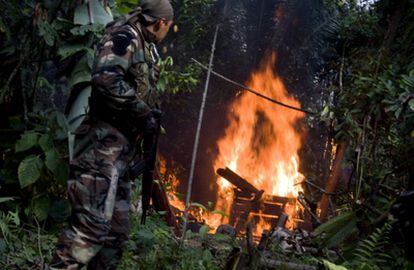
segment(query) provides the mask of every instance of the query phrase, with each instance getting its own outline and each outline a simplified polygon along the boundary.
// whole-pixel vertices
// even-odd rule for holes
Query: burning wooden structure
[[[227,224],[232,226],[241,234],[246,228],[246,221],[253,221],[253,235],[260,236],[264,230],[275,228],[283,213],[289,216],[285,228],[292,229],[302,225],[304,221],[296,219],[301,216],[302,204],[300,196],[304,191],[301,185],[305,177],[300,171],[300,164],[299,151],[303,145],[303,139],[306,135],[306,131],[302,126],[305,113],[278,106],[271,106],[266,100],[260,99],[248,93],[242,92],[229,106],[228,119],[229,123],[222,138],[217,141],[218,154],[213,167],[219,176],[215,185],[210,185],[210,191],[215,192],[214,211],[199,211],[200,218],[196,218],[197,222],[203,222],[212,229],[217,230],[220,225]],[[258,69],[251,73],[251,77],[246,83],[248,87],[258,90],[261,94],[293,107],[300,108],[300,102],[286,90],[282,79],[276,74],[276,54],[272,53],[265,58]],[[173,197],[172,204],[179,209],[184,209],[183,201]]]
[[[296,198],[292,197],[284,197],[266,194],[265,195],[264,190],[260,190],[255,187],[245,179],[226,167],[217,170],[217,174],[227,180],[235,186],[233,190],[234,195],[230,213],[229,224],[235,228],[238,233],[243,232],[246,227],[246,223],[250,220],[257,224],[262,218],[271,228],[280,227],[285,227],[286,222],[289,217],[285,212],[287,204],[292,205],[296,205]],[[310,223],[299,219],[295,219],[296,226],[309,228]]]

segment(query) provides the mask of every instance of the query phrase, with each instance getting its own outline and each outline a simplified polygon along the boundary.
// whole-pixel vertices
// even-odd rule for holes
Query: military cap
[[[142,15],[148,22],[152,22],[163,18],[167,20],[173,20],[174,14],[172,6],[169,0],[140,0],[138,6],[142,11]]]

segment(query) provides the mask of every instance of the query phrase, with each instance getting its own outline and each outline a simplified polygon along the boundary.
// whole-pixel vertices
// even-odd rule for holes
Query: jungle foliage
[[[15,1],[2,1],[0,5],[3,10],[0,20],[0,55],[2,70],[0,77],[0,132],[1,136],[0,149],[0,233],[0,264],[8,269],[13,268],[34,268],[43,269],[45,262],[49,261],[52,249],[59,231],[72,211],[66,197],[66,183],[68,176],[67,124],[64,113],[66,101],[71,90],[85,87],[90,82],[95,46],[101,37],[107,23],[133,10],[138,1],[81,1],[37,1],[33,0]],[[166,98],[181,91],[191,91],[197,84],[201,72],[187,61],[180,61],[181,65],[175,65],[172,57],[165,57],[160,62],[162,78],[158,86]],[[195,20],[200,16],[208,16],[205,10],[212,7],[213,1],[187,1],[174,3],[178,16],[177,23],[185,27],[198,25],[197,34],[190,37],[175,30],[174,38],[181,42],[181,50],[191,47],[207,33],[203,25],[207,20]],[[89,13],[88,5],[93,12]]]
[[[326,246],[341,246],[346,252],[344,265],[353,269],[403,269],[405,263],[401,254],[401,236],[390,212],[390,208],[401,191],[412,188],[413,180],[413,163],[412,153],[414,145],[414,99],[414,52],[411,45],[414,41],[413,23],[414,9],[410,1],[376,1],[376,3],[351,1],[327,1],[327,6],[332,15],[327,27],[335,35],[331,37],[331,43],[337,53],[330,63],[331,73],[327,90],[333,98],[322,114],[322,118],[331,125],[337,143],[347,144],[346,165],[352,171],[341,188],[337,201],[338,216],[318,228],[316,232],[325,234],[322,244]]]

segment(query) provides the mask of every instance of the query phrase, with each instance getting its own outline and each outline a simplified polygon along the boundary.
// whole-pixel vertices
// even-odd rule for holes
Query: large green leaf
[[[349,237],[358,231],[357,227],[356,226],[356,219],[351,219],[343,226],[338,229],[338,231],[330,234],[326,242],[326,247],[330,248],[336,246]]]
[[[39,134],[34,132],[27,132],[22,135],[20,140],[17,141],[15,145],[15,151],[18,152],[22,152],[30,149],[36,145],[37,145],[39,136]]]
[[[45,196],[42,196],[37,198],[32,201],[32,209],[33,213],[38,220],[38,221],[42,221],[46,219],[48,215],[50,208],[51,203],[49,198]]]
[[[45,154],[46,158],[45,159],[45,164],[48,169],[53,173],[56,173],[59,168],[60,158],[60,157],[57,151],[53,148],[51,149],[49,149]]]
[[[43,162],[39,157],[34,155],[31,155],[27,157],[19,164],[18,171],[18,177],[21,188],[24,188],[34,183],[40,178],[41,174],[41,170],[43,166]]]
[[[38,142],[43,151],[46,152],[52,148],[53,148],[53,142],[52,137],[48,134],[44,134],[39,138]]]
[[[85,25],[89,24],[93,22],[95,24],[101,24],[105,25],[113,20],[113,17],[109,10],[105,10],[105,9],[98,0],[90,0],[89,3],[89,7],[88,9],[88,4],[86,3],[76,8],[74,16],[74,23],[77,24],[81,25]],[[92,19],[89,14],[89,9],[92,16]]]
[[[55,133],[54,139],[58,140],[62,140],[67,138],[67,134],[68,130],[67,120],[64,114],[58,111],[54,111],[56,112],[51,113],[49,117],[48,118],[48,124],[52,129]]]
[[[357,231],[355,214],[352,212],[346,212],[332,219],[316,228],[313,232],[317,235],[325,233],[322,237],[322,245],[326,247],[332,247],[337,245],[341,243],[341,242],[349,237]]]
[[[67,163],[62,160],[58,152],[53,148],[51,149],[44,154],[46,155],[45,162],[46,166],[52,173],[55,179],[59,184],[64,185],[66,182],[69,172],[69,168]]]
[[[88,57],[85,55],[75,66],[71,74],[69,81],[71,87],[75,86],[77,84],[91,81],[91,69],[89,66],[88,61]]]
[[[87,4],[84,4],[77,7],[74,14],[74,23],[77,24],[82,25],[86,25],[90,23],[90,19],[89,17]]]
[[[324,223],[318,227],[314,230],[314,234],[320,234],[324,232],[327,233],[336,231],[349,222],[349,220],[353,219],[355,215],[353,212],[349,211],[350,212],[345,212],[335,217]]]
[[[90,0],[91,9],[93,10],[93,19],[94,23],[98,24],[102,24],[105,25],[113,20],[113,17],[109,9],[107,10],[104,8],[98,0]]]

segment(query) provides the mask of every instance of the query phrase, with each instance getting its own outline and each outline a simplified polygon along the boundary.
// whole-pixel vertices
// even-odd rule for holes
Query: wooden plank
[[[226,167],[225,169],[221,168],[217,170],[217,174],[224,178],[237,187],[241,190],[250,194],[256,194],[260,192],[258,189],[251,184],[245,179],[238,175],[230,169]]]

